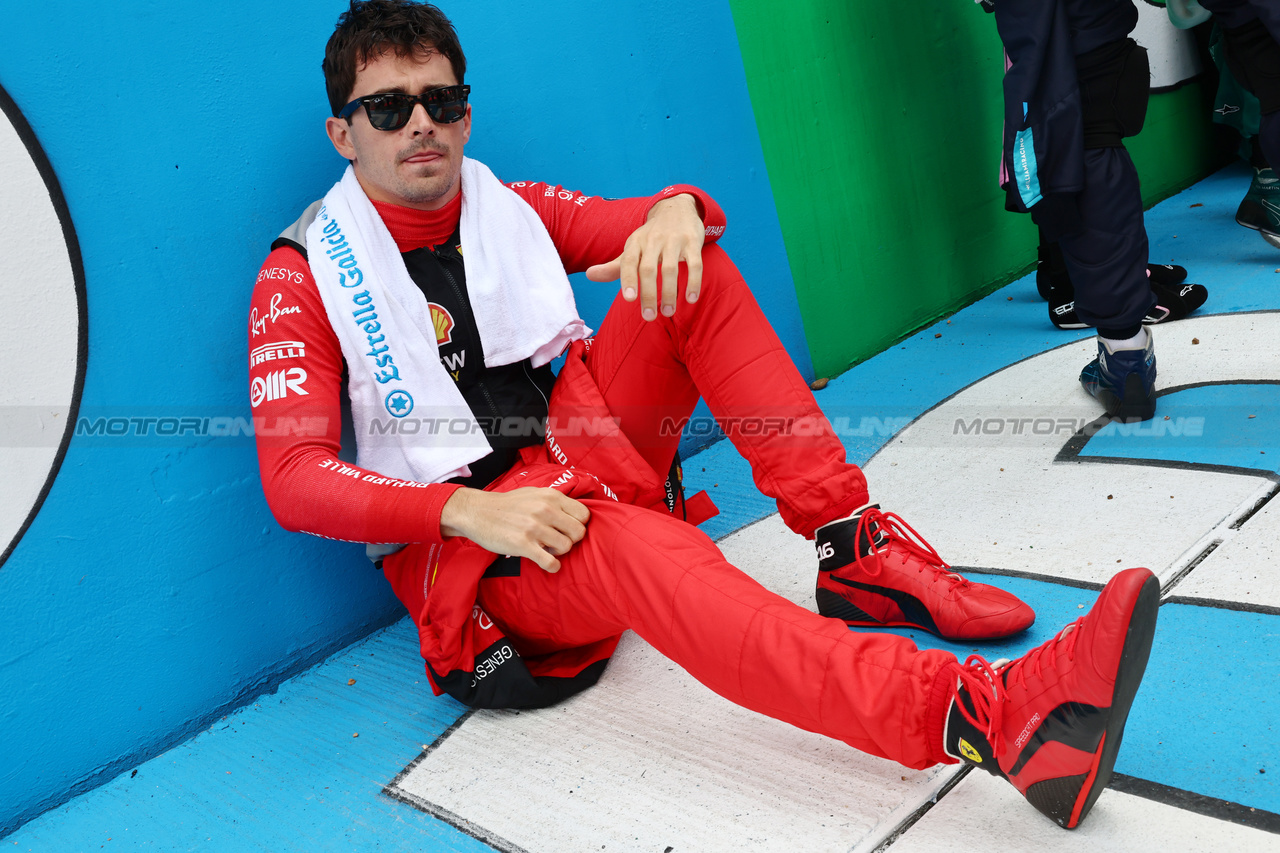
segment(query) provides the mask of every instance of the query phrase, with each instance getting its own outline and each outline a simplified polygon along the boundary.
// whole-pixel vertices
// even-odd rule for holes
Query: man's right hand
[[[531,560],[547,572],[557,572],[561,566],[557,556],[563,556],[584,537],[590,513],[585,505],[553,489],[541,487],[525,487],[506,492],[488,492],[465,488],[457,490],[444,505],[441,515],[440,530],[446,536],[462,536],[495,554],[515,556]]]

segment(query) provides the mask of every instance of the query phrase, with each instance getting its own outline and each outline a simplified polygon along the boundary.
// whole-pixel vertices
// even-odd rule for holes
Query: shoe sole
[[[1158,614],[1160,587],[1158,579],[1152,574],[1144,583],[1135,602],[1116,675],[1108,721],[1090,772],[1083,777],[1045,780],[1029,787],[1026,798],[1041,811],[1067,829],[1074,829],[1087,815],[1111,779],[1130,709],[1140,685],[1150,656]],[[1074,779],[1081,779],[1079,791],[1072,797],[1061,796],[1064,783],[1071,787]],[[1069,801],[1071,806],[1069,813],[1065,808]]]
[[[1279,233],[1269,227],[1258,224],[1257,219],[1267,222],[1267,216],[1260,206],[1252,202],[1242,202],[1237,212],[1235,220],[1240,226],[1274,236],[1280,237]],[[1251,215],[1255,217],[1254,221],[1244,218]]]
[[[892,621],[882,621],[870,615],[838,594],[818,586],[815,595],[819,615],[840,620],[850,627],[873,628],[902,628],[917,629],[952,642],[963,642],[997,640],[1017,635],[1025,631],[1026,627],[1003,633],[985,633],[972,636],[954,636],[943,633],[934,625],[919,622],[902,620]]]
[[[825,617],[837,619],[852,627],[882,628],[895,627],[918,629],[947,640],[964,640],[965,638],[947,637],[935,627],[916,622],[902,620],[894,621],[884,621],[877,619],[836,593],[818,586],[815,595],[819,614]],[[998,637],[985,637],[982,639],[994,639]]]

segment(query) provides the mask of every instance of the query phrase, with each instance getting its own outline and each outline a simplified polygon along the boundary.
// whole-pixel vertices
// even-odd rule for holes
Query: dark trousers
[[[1082,227],[1073,233],[1060,236],[1059,240],[1068,272],[1075,289],[1075,309],[1081,320],[1112,336],[1133,331],[1133,326],[1139,325],[1155,300],[1147,280],[1148,244],[1143,218],[1142,198],[1137,173],[1127,150],[1121,146],[1085,150],[1085,186],[1078,199]]]
[[[1082,189],[1066,198],[1045,199],[1030,210],[1044,236],[1059,243],[1075,293],[1075,310],[1080,319],[1108,337],[1135,335],[1154,300],[1146,274],[1148,244],[1144,227],[1141,194],[1136,169],[1119,139],[1136,128],[1125,128],[1123,118],[1105,106],[1117,103],[1129,52],[1123,46],[1138,17],[1132,3],[1109,0],[1007,0],[995,3],[996,24],[1014,67],[1040,68],[1034,99],[1049,101],[1030,105],[1033,113],[1047,117],[1062,106],[1056,101],[1069,86],[1062,85],[1074,77],[1081,92],[1081,137],[1045,140],[1057,163],[1082,163]],[[1078,132],[1069,121],[1045,122],[1049,132],[1066,134]]]

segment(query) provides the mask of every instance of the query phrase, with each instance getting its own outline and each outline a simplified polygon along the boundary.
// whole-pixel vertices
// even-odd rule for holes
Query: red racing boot
[[[1160,590],[1158,579],[1147,569],[1137,568],[1120,572],[1106,585],[1089,614],[1069,625],[1053,639],[1016,660],[990,664],[975,654],[958,671],[958,684],[948,712],[943,744],[947,754],[1007,779],[1035,807],[1064,828],[1075,828],[1089,811],[1111,778],[1126,721],[1148,660],[1156,624]]]
[[[953,570],[921,536],[895,514],[881,512],[878,505],[870,505],[846,519],[820,527],[814,535],[819,561],[816,597],[819,613],[856,626],[899,626],[920,628],[950,640],[994,639],[1009,636],[1026,629],[1035,619],[1032,609],[1015,596],[995,587],[969,581]]]

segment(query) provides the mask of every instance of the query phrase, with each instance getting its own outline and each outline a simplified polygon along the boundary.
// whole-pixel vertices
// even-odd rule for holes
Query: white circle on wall
[[[81,294],[77,285],[77,265],[72,258],[74,241],[66,206],[43,151],[11,98],[0,88],[0,254],[7,260],[0,282],[0,377],[0,462],[5,488],[0,493],[0,565],[8,556],[42,504],[60,464],[70,435],[70,421],[76,409],[82,372]]]
[[[1202,69],[1194,35],[1191,31],[1178,29],[1171,25],[1164,3],[1155,6],[1149,1],[1138,3],[1139,20],[1131,36],[1137,43],[1147,49],[1151,75],[1150,89],[1160,91],[1171,89],[1201,73]]]

